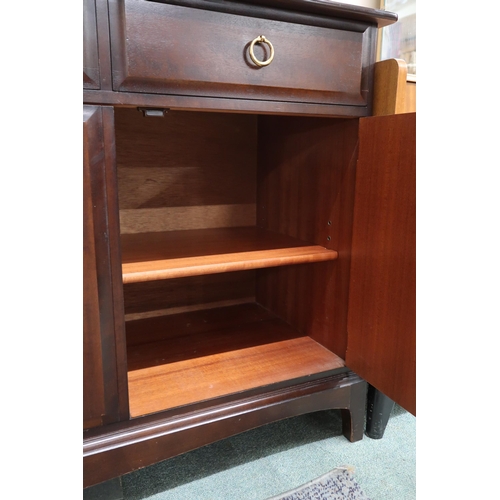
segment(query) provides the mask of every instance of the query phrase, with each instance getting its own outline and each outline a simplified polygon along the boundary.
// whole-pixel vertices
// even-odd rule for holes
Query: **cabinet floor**
[[[310,338],[301,334],[273,314],[254,303],[223,308],[185,313],[130,322],[127,327],[130,412],[133,417],[240,392],[280,382],[327,373],[344,366],[343,360]]]

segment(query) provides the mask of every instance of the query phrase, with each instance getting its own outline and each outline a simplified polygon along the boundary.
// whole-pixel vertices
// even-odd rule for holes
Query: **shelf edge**
[[[203,275],[282,266],[336,260],[339,252],[318,246],[309,246],[292,249],[287,249],[287,255],[284,255],[282,249],[267,250],[263,256],[261,252],[243,252],[235,254],[224,254],[202,258],[206,263],[200,263],[200,257],[154,261],[141,264],[133,263],[125,263],[122,267],[124,284]]]

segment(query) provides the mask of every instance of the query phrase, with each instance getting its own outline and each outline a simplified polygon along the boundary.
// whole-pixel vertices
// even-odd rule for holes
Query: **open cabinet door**
[[[416,113],[360,118],[359,151],[356,179],[348,319],[348,343],[346,357],[346,365],[373,386],[412,414],[416,416],[416,293],[415,289],[416,217]]]

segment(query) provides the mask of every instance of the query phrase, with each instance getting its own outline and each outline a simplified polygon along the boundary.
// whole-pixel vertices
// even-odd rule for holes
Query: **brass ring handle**
[[[274,48],[270,41],[269,41],[265,36],[261,35],[252,41],[249,49],[249,53],[252,60],[257,66],[261,67],[269,65],[272,61],[274,57]],[[267,60],[263,61],[259,61],[255,56],[253,50],[255,43],[263,43],[267,44],[270,48],[271,52],[270,56]]]

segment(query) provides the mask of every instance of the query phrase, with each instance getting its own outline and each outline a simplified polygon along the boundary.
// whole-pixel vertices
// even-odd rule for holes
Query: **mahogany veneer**
[[[337,259],[337,251],[327,249],[318,245],[308,245],[296,239],[257,228],[245,227],[241,228],[176,231],[157,233],[147,233],[122,235],[123,283],[130,283],[235,271],[295,264],[318,262]]]
[[[233,306],[229,311],[225,308],[171,316],[166,316],[131,322],[127,325],[127,338],[142,342],[128,347],[128,370],[130,413],[134,417],[183,405],[301,377],[328,372],[344,366],[343,360],[308,337],[303,336],[276,316],[254,304]]]
[[[363,60],[367,55],[363,50],[364,31],[346,30],[311,26],[203,10],[162,3],[127,0],[119,4],[116,16],[111,17],[114,89],[124,91],[239,98],[318,103],[367,106],[368,82],[363,77]],[[264,73],[249,59],[248,50],[251,41],[262,32],[275,44],[277,57]],[[269,58],[269,51],[257,45],[255,49],[260,59]],[[324,53],[330,54],[328,60],[323,57]]]
[[[371,117],[361,124],[360,133],[363,140],[360,156],[357,183],[357,204],[355,210],[355,230],[353,238],[353,248],[349,311],[349,343],[346,358],[349,366],[389,397],[415,415],[416,409],[416,179],[415,141],[416,137],[416,113],[405,113],[389,116]]]

